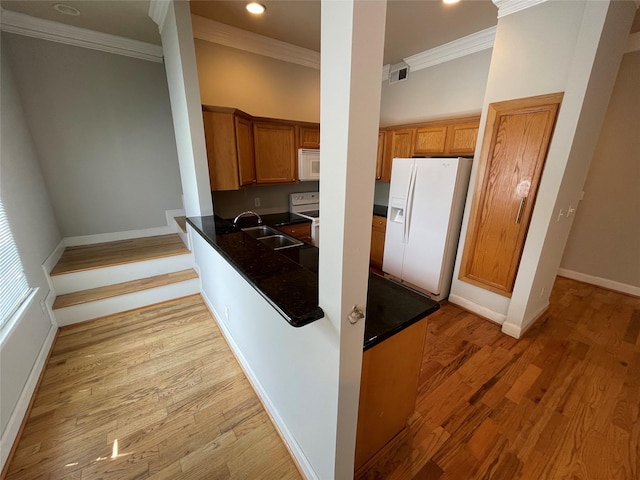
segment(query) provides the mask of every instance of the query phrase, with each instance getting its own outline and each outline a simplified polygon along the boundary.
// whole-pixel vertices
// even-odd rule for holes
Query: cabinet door
[[[256,182],[255,164],[254,158],[253,125],[250,120],[235,116],[235,123],[236,141],[238,164],[238,174],[240,185],[244,186],[252,184]]]
[[[515,281],[540,179],[562,94],[554,94],[490,104],[478,174],[463,254],[459,278],[465,281],[510,298]]]
[[[413,148],[415,129],[402,129],[398,130],[389,130],[386,132],[385,145],[385,151],[383,161],[383,168],[382,181],[389,182],[391,177],[392,162],[394,158],[411,158],[413,155]]]
[[[203,117],[211,190],[217,191],[226,190],[236,190],[240,188],[238,173],[238,165],[234,124],[234,117],[232,113],[203,111]]]
[[[262,123],[254,122],[254,138],[256,177],[257,183],[290,183],[296,181],[295,130],[294,126],[271,123]]]
[[[469,123],[449,126],[447,134],[447,144],[446,153],[449,155],[469,156],[474,154],[478,134],[479,124],[477,123]]]
[[[382,180],[383,170],[384,151],[385,133],[384,131],[380,131],[378,137],[378,141],[376,163],[376,181]]]
[[[320,148],[320,127],[300,126],[298,129],[298,144],[299,148],[317,149]]]
[[[384,250],[386,227],[386,218],[384,217],[374,215],[372,222],[371,251],[370,249],[370,263],[374,268],[382,269]]]
[[[445,153],[447,130],[447,126],[437,126],[435,127],[429,127],[419,128],[416,130],[414,147],[413,152],[417,155],[440,155]]]

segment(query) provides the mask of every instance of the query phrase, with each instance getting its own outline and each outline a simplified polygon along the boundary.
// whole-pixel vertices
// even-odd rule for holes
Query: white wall
[[[221,106],[241,109],[250,115],[312,122],[319,122],[320,114],[320,71],[315,69],[208,42],[200,39],[194,39],[202,104]]]
[[[1,157],[0,170],[0,193],[29,284],[32,288],[37,288],[36,296],[15,326],[8,325],[1,333],[0,355],[0,430],[2,437],[0,470],[5,460],[23,416],[18,412],[12,417],[16,406],[23,414],[32,393],[23,391],[29,379],[38,379],[39,369],[35,364],[47,339],[56,329],[49,317],[41,308],[40,304],[47,296],[49,288],[41,265],[61,239],[38,163],[36,150],[26,123],[21,103],[4,47],[1,52],[1,107],[0,136]],[[18,405],[21,395],[26,398]]]
[[[571,202],[576,202],[583,184],[621,55],[633,15],[633,2],[613,2],[612,15],[607,17],[609,2],[580,2],[549,1],[499,19],[483,110],[475,166],[472,172],[470,194],[467,201],[450,300],[499,322],[507,322],[502,329],[516,336],[545,309],[568,234],[570,221],[554,222],[561,208],[565,210]],[[565,93],[543,174],[513,294],[510,299],[458,280],[459,265],[469,219],[470,204],[476,180],[478,160],[488,105],[493,102],[562,91]],[[604,27],[605,31],[602,43],[599,38]]]
[[[640,136],[638,132],[638,113],[640,109],[640,51],[624,54],[593,159],[584,188],[585,198],[579,204],[562,260],[561,267],[571,275],[586,275],[597,281],[609,281],[640,290],[640,220],[640,169]]]
[[[179,171],[164,66],[158,63],[17,35],[3,33],[3,47],[8,51],[29,126],[61,232],[64,237],[116,232],[166,226],[165,210],[182,208]]]
[[[408,80],[391,85],[387,82],[383,82],[380,121],[382,127],[449,117],[478,114],[482,108],[492,51],[489,49],[459,58],[448,62],[410,73]]]
[[[189,227],[196,263],[202,283],[203,296],[214,312],[216,319],[250,376],[297,458],[307,472],[321,479],[333,478],[330,459],[334,456],[338,359],[339,335],[326,318],[303,327],[294,328],[203,239]],[[225,311],[229,311],[229,317],[225,318]]]
[[[163,5],[168,8],[162,18],[153,18],[159,26],[162,40],[166,74],[169,92],[179,164],[181,182],[184,195],[184,205],[187,216],[213,215],[213,204],[211,195],[199,87],[197,79],[197,70],[190,13],[188,2],[178,1],[164,1],[154,0],[155,5]]]

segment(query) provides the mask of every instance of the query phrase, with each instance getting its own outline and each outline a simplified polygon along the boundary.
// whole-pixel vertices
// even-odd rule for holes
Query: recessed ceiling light
[[[454,4],[459,2],[461,0],[443,0],[443,3],[448,4]]]
[[[250,13],[258,15],[263,14],[266,9],[266,7],[265,6],[261,4],[256,2],[253,2],[246,5],[246,8]]]
[[[78,16],[80,15],[80,11],[76,8],[75,7],[59,3],[53,4],[53,8],[60,13],[71,16]]]

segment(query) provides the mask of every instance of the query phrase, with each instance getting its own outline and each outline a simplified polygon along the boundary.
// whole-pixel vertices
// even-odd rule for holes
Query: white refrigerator
[[[460,158],[393,158],[383,262],[383,271],[389,276],[427,294],[438,301],[448,297],[453,271],[463,212],[468,186],[472,159]]]

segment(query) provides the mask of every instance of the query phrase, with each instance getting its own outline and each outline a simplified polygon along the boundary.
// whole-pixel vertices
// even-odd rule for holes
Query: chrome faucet
[[[262,224],[262,220],[259,214],[256,213],[252,211],[245,211],[237,215],[233,221],[233,226],[235,227],[238,220],[242,217],[248,215],[254,215],[258,220],[258,224]]]

